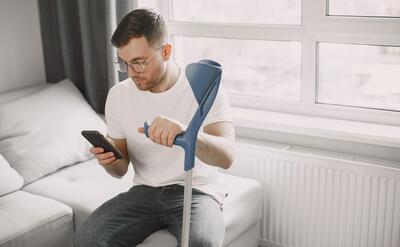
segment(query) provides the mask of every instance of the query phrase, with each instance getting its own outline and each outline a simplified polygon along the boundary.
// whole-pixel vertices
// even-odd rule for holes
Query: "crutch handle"
[[[144,133],[147,138],[149,138],[148,132],[149,126],[150,128],[150,124],[147,120],[145,123],[144,121]]]
[[[184,132],[179,134],[175,137],[173,144],[183,147],[185,141],[184,140]],[[149,126],[150,128],[150,124],[147,120],[145,123],[144,121],[144,133],[147,138],[149,138],[148,132]]]

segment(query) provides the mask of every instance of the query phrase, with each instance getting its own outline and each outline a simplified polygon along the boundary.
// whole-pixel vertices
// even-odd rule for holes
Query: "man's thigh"
[[[209,195],[194,189],[192,197],[192,202],[189,246],[193,247],[200,246],[205,247],[210,246],[217,247],[222,246],[225,233],[225,229],[221,207],[219,203]],[[167,221],[168,229],[177,239],[180,245],[181,238],[183,205],[183,193],[172,197],[171,196],[170,206],[164,207],[163,218]]]
[[[83,246],[87,247],[102,246],[133,246],[143,241],[148,236],[155,231],[162,228],[158,210],[159,194],[159,189],[146,186],[134,186],[129,191],[122,193],[103,204],[92,213],[82,226],[78,228],[74,238],[74,246],[77,247]]]

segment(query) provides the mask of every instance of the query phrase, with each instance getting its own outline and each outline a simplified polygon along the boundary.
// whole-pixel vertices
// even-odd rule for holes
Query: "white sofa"
[[[80,135],[81,129],[96,129],[104,133],[105,125],[102,119],[94,112],[71,82],[64,80],[54,85],[44,84],[0,94],[0,247],[56,247],[71,246],[71,240],[74,232],[86,219],[95,208],[119,193],[126,191],[132,186],[133,171],[132,168],[124,178],[116,179],[110,176],[102,169],[88,152],[89,144]],[[259,222],[261,215],[261,186],[253,180],[226,174],[221,174],[221,181],[227,186],[228,196],[224,203],[224,216],[226,231],[224,246],[258,246]],[[165,229],[153,234],[138,246],[177,246],[177,240]]]

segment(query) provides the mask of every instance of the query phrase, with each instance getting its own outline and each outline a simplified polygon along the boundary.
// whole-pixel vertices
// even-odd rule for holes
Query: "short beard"
[[[156,71],[154,72],[158,72],[160,76],[155,77],[157,78],[152,78],[149,80],[146,79],[147,84],[142,85],[135,81],[134,78],[131,78],[134,82],[137,88],[141,91],[151,91],[151,90],[159,85],[166,75],[167,69],[167,67],[163,67],[162,71]]]

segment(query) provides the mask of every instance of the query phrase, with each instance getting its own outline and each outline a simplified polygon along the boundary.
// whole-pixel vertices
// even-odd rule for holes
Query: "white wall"
[[[38,4],[36,0],[1,0],[0,3],[0,92],[7,91],[31,85],[43,83],[46,81],[44,64],[39,21]]]

